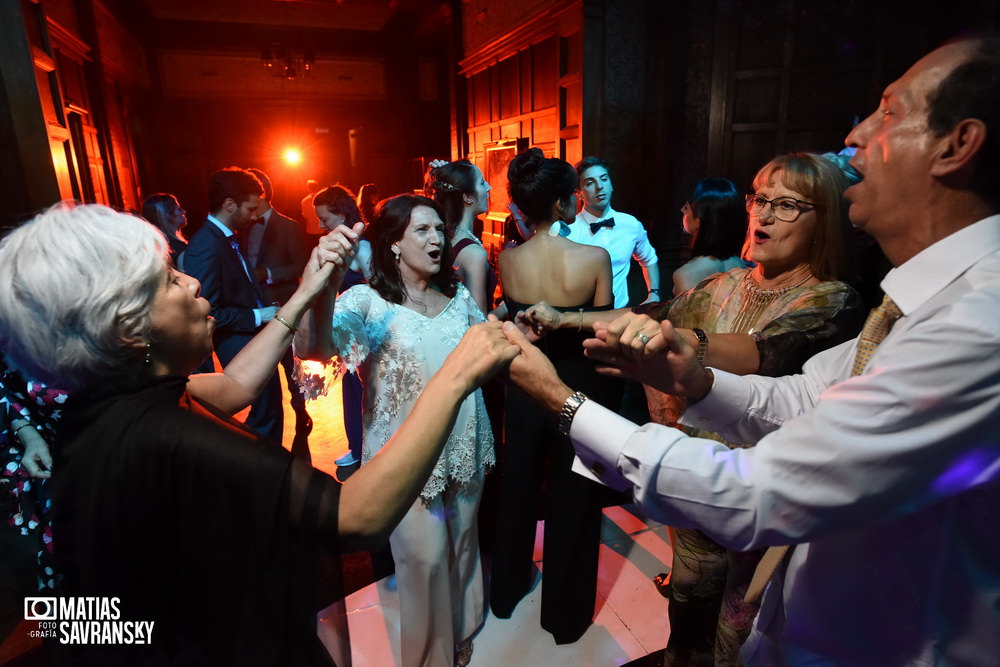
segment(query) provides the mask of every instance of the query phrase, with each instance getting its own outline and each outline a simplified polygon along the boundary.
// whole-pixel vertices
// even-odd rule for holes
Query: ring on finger
[[[635,337],[642,343],[643,347],[650,341],[650,337],[642,332],[638,332]]]

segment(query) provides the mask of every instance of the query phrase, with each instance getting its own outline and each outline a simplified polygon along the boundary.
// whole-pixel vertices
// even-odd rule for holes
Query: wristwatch
[[[578,391],[567,398],[560,412],[558,429],[561,434],[568,436],[573,419],[578,409],[589,398],[583,393]]]
[[[693,328],[692,330],[698,340],[698,344],[696,350],[696,360],[700,363],[704,363],[708,345],[708,338],[705,332],[699,328]]]

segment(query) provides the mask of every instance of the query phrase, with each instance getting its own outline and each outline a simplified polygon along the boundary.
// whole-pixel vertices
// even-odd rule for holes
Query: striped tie
[[[855,358],[850,376],[860,375],[868,365],[875,350],[888,334],[894,324],[902,315],[900,309],[890,297],[886,294],[881,305],[871,310],[859,338]],[[766,585],[790,550],[790,546],[775,546],[768,549],[755,569],[752,579],[744,598],[745,602],[756,602],[762,594]]]

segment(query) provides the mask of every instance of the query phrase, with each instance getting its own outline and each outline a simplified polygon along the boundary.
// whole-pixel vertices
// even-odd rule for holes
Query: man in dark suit
[[[216,354],[223,366],[227,365],[265,323],[273,318],[279,308],[270,304],[253,275],[254,270],[240,250],[236,232],[255,222],[263,189],[256,177],[243,169],[232,167],[213,173],[209,189],[209,214],[205,223],[192,238],[185,256],[185,271],[201,282],[201,293],[212,305],[211,315],[217,320],[213,340]],[[281,444],[283,425],[280,382],[276,372],[252,405],[246,424],[263,436]],[[206,369],[210,370],[212,360],[208,360]]]
[[[247,170],[259,180],[263,188],[263,195],[258,206],[256,221],[240,232],[241,244],[245,256],[252,266],[267,303],[273,305],[283,305],[297,288],[310,251],[301,228],[296,221],[282,214],[272,207],[273,188],[269,177],[261,170],[252,168]],[[312,428],[312,421],[306,409],[304,400],[293,377],[294,371],[294,357],[290,347],[281,360],[290,396],[290,403],[296,415],[296,432],[291,452],[307,460],[311,459],[308,444],[308,436]]]

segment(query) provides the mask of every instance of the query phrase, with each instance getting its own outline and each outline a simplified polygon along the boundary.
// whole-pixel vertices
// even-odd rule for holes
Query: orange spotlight
[[[293,166],[297,165],[301,162],[302,158],[302,153],[297,149],[293,148],[289,148],[285,150],[283,155],[284,159],[288,164]]]

